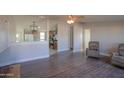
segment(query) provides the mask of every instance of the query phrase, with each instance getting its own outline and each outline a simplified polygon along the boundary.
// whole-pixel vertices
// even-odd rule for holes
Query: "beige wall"
[[[112,51],[116,51],[119,43],[124,43],[124,22],[99,22],[97,23],[93,23],[87,24],[87,25],[86,27],[91,29],[91,40],[99,41],[100,43],[100,52],[105,53],[110,53]]]

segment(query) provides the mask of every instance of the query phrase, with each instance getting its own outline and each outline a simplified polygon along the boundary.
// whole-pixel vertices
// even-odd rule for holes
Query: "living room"
[[[5,68],[10,66],[14,64],[15,65],[20,65],[19,68],[21,70],[17,70],[19,74],[19,77],[54,77],[54,76],[58,77],[60,76],[55,73],[59,73],[63,72],[63,70],[59,68],[64,68],[69,64],[69,68],[65,68],[67,69],[68,69],[70,68],[72,64],[68,61],[71,61],[78,62],[74,60],[76,60],[79,56],[80,59],[79,63],[77,63],[78,66],[79,65],[81,61],[83,65],[86,62],[88,62],[88,59],[99,61],[105,62],[102,60],[106,60],[107,56],[107,63],[115,68],[113,64],[112,66],[112,61],[113,53],[120,51],[119,50],[119,45],[124,43],[124,16],[122,15],[76,15],[68,15],[51,15],[47,16],[39,15],[27,16],[29,15],[23,16],[25,15],[16,16],[10,15],[12,16],[0,16],[1,21],[0,40],[1,45],[0,48],[1,51],[0,56],[0,64],[1,68]],[[58,31],[56,32],[57,34],[55,40],[57,40],[56,47],[57,45],[56,51],[55,53],[51,53],[50,49],[51,51],[50,40],[49,35],[50,31]],[[51,71],[57,69],[61,71],[54,73],[52,75],[48,75],[50,74],[45,72],[49,70],[44,67],[41,66],[47,59],[46,66],[48,66],[50,61],[56,61],[52,63],[58,68],[51,68]],[[91,54],[88,55],[87,48],[90,48],[89,43],[91,42],[98,42],[98,54],[96,51],[95,53],[98,57],[92,58],[93,56],[94,57],[93,50]],[[37,67],[40,65],[39,69],[45,68],[46,69],[44,73],[47,73],[45,74],[39,74]],[[114,63],[118,66],[123,67],[123,57],[122,57],[121,61]],[[61,60],[60,60],[63,55],[65,55],[65,59],[63,56],[63,60],[67,61],[67,63],[61,63],[62,64],[66,66],[63,66],[60,65]],[[110,75],[104,77],[123,77],[123,75],[118,74],[113,76],[109,76]],[[31,64],[37,64],[33,68],[36,70],[31,69],[32,75],[29,71],[32,67],[33,65]],[[88,78],[89,77],[101,77],[96,75],[93,76],[89,74]],[[71,24],[67,21],[71,21],[70,20],[75,22]],[[71,77],[72,77],[70,72],[67,77]],[[76,64],[72,65],[76,68],[78,68]],[[51,59],[52,57],[59,60],[54,60]],[[80,77],[84,77],[86,76],[82,74]],[[74,75],[74,77],[78,77],[78,73],[77,75]],[[116,62],[120,59],[116,58]],[[36,76],[32,76],[35,72]],[[61,57],[58,59],[57,55]],[[104,56],[105,58],[101,58],[101,56]],[[66,77],[65,75],[64,75],[60,77]],[[73,53],[74,56],[70,57]],[[76,59],[70,60],[72,59],[72,58],[73,57]],[[37,63],[38,60],[39,64],[38,66]],[[95,68],[94,70],[98,69],[99,68]],[[91,58],[90,58],[87,56],[91,56]],[[25,66],[23,68],[23,63]],[[30,73],[31,74],[29,76],[28,73]],[[76,58],[76,54],[78,57]],[[83,62],[85,59],[84,63]],[[85,66],[84,69],[85,71]],[[122,54],[123,55],[123,51]]]
[[[124,0],[0,0],[0,89],[1,93],[52,93],[111,93],[119,93],[123,92],[124,76],[124,11]]]

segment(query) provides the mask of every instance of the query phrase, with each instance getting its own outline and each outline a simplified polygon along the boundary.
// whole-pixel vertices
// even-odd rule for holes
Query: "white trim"
[[[109,57],[111,55],[107,53],[100,52],[100,55],[107,56]]]
[[[70,49],[61,49],[59,50],[56,51],[58,52],[68,51]]]
[[[29,61],[31,61],[44,58],[48,58],[50,56],[48,55],[44,55],[46,56],[37,57],[25,59],[16,61],[14,62],[19,63]]]
[[[4,63],[5,62],[0,62],[4,64],[0,64],[0,67],[13,64],[26,62],[29,61],[33,61],[39,59],[48,58],[50,56],[48,55],[44,55],[46,56],[37,57],[24,59],[16,61]]]
[[[73,50],[73,52],[84,52],[83,49],[75,49],[77,50]]]

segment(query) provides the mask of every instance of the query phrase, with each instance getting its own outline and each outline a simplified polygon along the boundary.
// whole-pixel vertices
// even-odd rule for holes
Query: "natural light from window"
[[[40,32],[40,41],[45,41],[45,32]]]

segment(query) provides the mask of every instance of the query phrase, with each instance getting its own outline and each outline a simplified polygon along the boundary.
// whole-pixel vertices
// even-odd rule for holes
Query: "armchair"
[[[99,58],[99,42],[97,41],[90,41],[89,44],[89,48],[86,49],[86,56],[90,57],[94,57]]]
[[[124,44],[120,44],[118,48],[118,52],[117,53],[113,53],[112,60],[112,64],[117,65],[123,67],[124,67]]]

